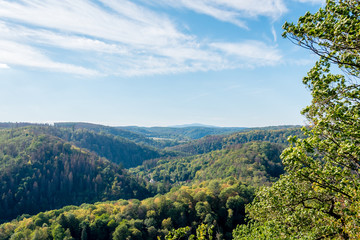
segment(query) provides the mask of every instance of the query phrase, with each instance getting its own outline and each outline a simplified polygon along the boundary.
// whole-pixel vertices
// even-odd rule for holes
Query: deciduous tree
[[[299,19],[297,24],[285,23],[283,36],[320,56],[319,60],[303,80],[304,84],[310,89],[312,96],[311,105],[305,108],[302,113],[306,116],[310,126],[302,128],[307,138],[303,139],[292,137],[289,141],[293,144],[282,153],[282,157],[287,173],[271,187],[262,189],[257,195],[254,202],[248,209],[250,215],[255,221],[247,227],[239,227],[234,233],[236,239],[268,239],[272,238],[283,239],[358,239],[360,232],[360,176],[360,87],[359,83],[360,69],[360,1],[352,0],[340,1],[328,0],[325,7],[321,9],[315,14],[307,13]],[[343,70],[345,74],[334,74],[329,71],[337,68]]]

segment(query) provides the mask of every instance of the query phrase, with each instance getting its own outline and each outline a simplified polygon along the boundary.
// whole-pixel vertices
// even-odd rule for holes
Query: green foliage
[[[158,191],[168,191],[171,186],[190,181],[201,181],[221,178],[234,177],[240,179],[244,182],[254,185],[261,185],[268,184],[276,179],[283,173],[283,169],[280,158],[280,153],[283,148],[279,145],[267,142],[251,142],[241,145],[234,145],[230,148],[212,152],[205,154],[182,158],[164,159],[159,160],[154,167],[147,169],[145,165],[140,166],[134,169],[130,169],[130,172],[135,174],[140,178],[144,178],[152,182],[150,186],[158,185]]]
[[[225,149],[235,145],[237,145],[255,141],[263,141],[280,144],[286,146],[288,145],[287,138],[292,135],[301,135],[300,127],[288,127],[284,126],[284,128],[276,129],[262,129],[250,130],[236,133],[229,135],[219,135],[207,136],[201,139],[200,139],[179,145],[173,147],[167,148],[168,150],[182,152],[189,155],[193,155],[206,153],[217,150]]]
[[[250,222],[246,225],[244,224],[242,225],[238,225],[234,230],[233,232],[234,240],[246,240],[250,239],[257,240],[266,240],[281,239],[285,238],[286,239],[292,240],[298,239],[297,236],[293,236],[289,235],[285,237],[285,236],[282,232],[286,231],[286,226],[282,225],[276,225],[270,222],[263,223],[255,222]]]
[[[66,129],[77,132],[78,130],[82,131],[86,130],[91,131],[96,133],[107,134],[129,140],[138,144],[150,146],[159,148],[160,147],[168,146],[169,144],[168,142],[156,141],[151,139],[147,137],[142,134],[139,134],[133,131],[129,131],[125,129],[122,129],[118,127],[112,127],[96,124],[77,122],[67,122],[63,123],[54,123],[55,127]]]
[[[113,238],[111,239],[116,240],[126,240],[129,235],[129,231],[127,226],[126,223],[122,223],[118,225],[115,230],[113,234]]]
[[[273,183],[283,171],[279,158],[285,137],[298,129],[255,131],[224,136],[208,137],[186,146],[192,153],[207,152],[203,155],[175,158],[176,154],[138,145],[123,138],[124,136],[135,141],[142,141],[137,134],[110,127],[88,124],[68,124],[53,126],[19,124],[21,125],[3,124],[5,129],[0,129],[0,180],[2,184],[0,190],[0,221],[4,221],[17,217],[14,221],[0,225],[0,239],[74,239],[89,240],[114,239],[155,239],[164,237],[194,239],[231,239],[231,233],[236,225],[245,223],[245,205],[253,199],[254,189],[244,184],[260,185]],[[40,213],[32,218],[29,214],[34,214],[44,210],[58,208],[68,204],[92,203],[98,201],[147,197],[152,193],[166,193],[175,185],[170,193],[141,201],[137,200],[123,200],[93,204],[84,204],[79,207],[68,206],[61,209]],[[188,128],[180,131],[170,130],[169,134],[188,134],[194,137],[207,131],[224,131],[217,129]],[[128,167],[137,165],[150,158],[139,169],[131,169],[137,176],[133,177],[116,162]],[[145,184],[143,178],[148,179],[147,190]],[[164,134],[167,130],[161,129],[159,134]],[[179,186],[184,183],[191,186]],[[171,140],[173,145],[179,143]],[[268,142],[251,142],[255,140]],[[147,141],[145,137],[143,143]]]
[[[184,240],[189,237],[191,231],[190,227],[186,226],[188,227],[186,227],[175,229],[170,232],[165,236],[165,240],[180,240],[184,239]]]
[[[0,225],[0,235],[2,240],[22,236],[24,240],[29,236],[48,231],[50,235],[46,239],[57,239],[66,238],[94,240],[107,239],[157,239],[157,237],[168,239],[181,239],[181,236],[188,238],[193,234],[193,239],[210,239],[220,235],[227,239],[231,239],[231,233],[235,226],[245,222],[245,204],[251,202],[254,194],[254,188],[243,184],[235,179],[206,182],[190,187],[184,186],[165,195],[161,195],[143,200],[121,200],[114,202],[105,202],[94,204],[85,204],[80,207],[68,207],[41,213],[36,216]],[[213,186],[217,186],[219,191],[214,191]],[[45,222],[40,227],[40,221]],[[234,213],[229,216],[229,212]]]
[[[360,66],[359,46],[360,28],[360,14],[359,1],[355,0],[338,1],[332,0],[328,0],[326,6],[314,14],[307,12],[304,16],[300,17],[297,24],[289,23],[286,22],[283,27],[285,30],[283,36],[288,38],[294,42],[333,63],[346,70],[353,76],[359,76]]]
[[[52,236],[54,240],[63,240],[65,237],[65,231],[61,225],[59,224],[58,224],[54,226],[52,230]]]
[[[51,135],[45,133],[49,131],[47,127],[25,127],[27,128],[7,129],[0,130],[0,222],[14,218],[24,213],[35,214],[41,211],[60,207],[71,204],[80,204],[84,202],[93,202],[103,200],[112,200],[120,198],[132,198],[136,197],[142,199],[151,195],[141,184],[141,180],[133,178],[121,167],[86,150],[82,149]],[[35,225],[40,226],[48,221],[42,216],[37,216]]]
[[[189,239],[204,240],[212,240],[213,238],[213,230],[214,226],[209,226],[205,224],[200,224],[196,230],[196,237],[191,238]]]
[[[142,145],[140,145],[121,137],[109,134],[101,133],[103,132],[98,133],[84,129],[79,129],[72,131],[70,129],[49,127],[44,129],[44,132],[58,137],[70,142],[76,146],[81,148],[85,148],[101,156],[106,158],[110,161],[118,164],[122,164],[125,168],[134,167],[140,165],[143,161],[168,155],[171,156],[174,155],[163,151],[159,151],[153,148]]]
[[[360,233],[359,210],[360,202],[359,193],[360,180],[359,176],[360,162],[360,87],[358,83],[360,70],[359,57],[360,3],[356,1],[336,1],[328,0],[325,8],[314,14],[306,13],[305,17],[300,18],[298,24],[285,24],[285,35],[297,41],[300,45],[310,49],[322,57],[310,71],[303,81],[311,91],[313,99],[311,105],[304,109],[303,113],[311,123],[311,129],[303,128],[306,139],[291,138],[292,145],[283,152],[282,156],[285,167],[288,174],[284,176],[270,188],[263,188],[257,195],[254,201],[248,209],[250,216],[258,222],[252,226],[246,227],[239,227],[234,233],[236,239],[246,239],[246,234],[253,239],[269,239],[270,236],[277,239],[358,239]],[[330,73],[330,63],[334,63],[349,73],[348,77]],[[253,236],[263,236],[258,238]]]

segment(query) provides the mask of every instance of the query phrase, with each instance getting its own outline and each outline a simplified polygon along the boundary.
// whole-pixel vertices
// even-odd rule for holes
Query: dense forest
[[[234,177],[219,181],[215,180],[191,186],[184,186],[173,190],[169,193],[144,200],[121,200],[114,202],[107,202],[92,204],[84,204],[79,207],[71,206],[38,214],[32,217],[0,225],[0,239],[86,239],[90,240],[115,239],[159,239],[170,239],[165,237],[174,235],[173,228],[189,236],[204,228],[203,239],[210,239],[210,236],[225,239],[232,239],[231,231],[237,225],[245,222],[245,205],[253,199],[254,188],[240,183]],[[207,230],[211,226],[212,231]]]
[[[42,210],[55,209],[70,204],[92,203],[98,201],[135,198],[140,199],[159,193],[167,193],[173,186],[194,180],[202,181],[212,179],[222,179],[231,176],[254,185],[265,184],[283,172],[279,157],[282,146],[268,143],[254,142],[242,145],[236,144],[226,149],[210,152],[208,154],[185,157],[178,156],[175,152],[160,150],[144,145],[140,145],[127,139],[105,133],[92,131],[82,128],[76,129],[62,128],[55,126],[19,124],[7,124],[0,132],[0,178],[2,182],[0,195],[1,199],[1,221],[9,220],[23,214],[35,214]],[[131,169],[128,173],[127,167],[138,167]],[[228,136],[234,139],[237,134]],[[149,165],[157,165],[150,169]]]
[[[284,171],[280,158],[281,151],[287,146],[285,140],[289,135],[299,132],[299,128],[293,128],[244,131],[227,135],[216,135],[190,141],[186,143],[178,142],[178,149],[169,148],[161,149],[118,136],[107,132],[81,127],[76,128],[33,124],[4,124],[0,133],[0,163],[2,187],[1,192],[1,221],[5,222],[15,218],[12,222],[0,225],[0,239],[127,239],[155,239],[206,238],[231,239],[233,230],[239,224],[245,224],[245,205],[253,201],[255,190],[261,186],[268,186],[275,182]],[[202,151],[190,150],[193,145],[196,150],[200,144]],[[188,151],[182,150],[185,145]],[[212,149],[211,145],[219,146]],[[108,200],[118,200],[113,203]],[[58,209],[45,212],[40,211]]]
[[[139,178],[145,179],[151,182],[158,187],[158,192],[168,191],[171,186],[175,185],[184,184],[191,181],[195,181],[199,182],[214,179],[224,179],[228,177],[234,177],[245,183],[258,186],[265,185],[278,178],[280,174],[284,173],[280,158],[280,154],[283,147],[280,145],[267,142],[251,142],[244,144],[238,144],[226,149],[214,151],[204,154],[187,157],[177,158],[165,158],[157,160],[150,160],[145,162],[140,166],[129,170]]]
[[[144,160],[168,156],[176,156],[176,154],[172,152],[156,149],[152,147],[141,144],[137,144],[129,139],[101,132],[99,133],[80,128],[81,129],[73,130],[66,128],[49,127],[41,129],[45,132],[44,133],[56,136],[81,148],[85,148],[101,156],[106,158],[112,162],[123,165],[126,168],[134,167],[140,165]]]
[[[80,204],[84,202],[91,202],[123,198],[142,198],[150,196],[149,192],[145,189],[143,182],[130,176],[122,167],[86,150],[82,149],[51,135],[45,135],[42,127],[31,128],[30,127],[7,130],[0,130],[0,178],[1,184],[0,193],[1,197],[0,210],[1,221],[8,220],[24,213],[33,214],[44,210],[58,208],[70,204]]]
[[[154,140],[142,134],[117,127],[113,127],[96,124],[76,122],[66,122],[64,123],[54,123],[54,126],[60,128],[65,129],[69,129],[74,131],[77,130],[89,130],[93,132],[100,133],[108,134],[130,140],[138,144],[150,146],[158,148],[162,148],[178,144],[179,143],[175,140],[160,139]]]
[[[185,154],[191,155],[207,153],[216,150],[220,150],[228,147],[232,145],[241,144],[253,141],[263,141],[281,144],[286,146],[288,137],[293,135],[302,136],[300,127],[287,127],[289,128],[275,130],[272,128],[265,130],[257,130],[245,131],[228,135],[214,135],[206,136],[203,138],[174,146],[166,148],[167,150],[172,151],[181,152]]]
[[[230,239],[232,227],[244,222],[245,204],[253,200],[254,186],[267,185],[279,177],[283,170],[279,156],[284,145],[263,141],[241,140],[243,135],[237,133],[230,135],[221,135],[223,150],[209,151],[205,154],[183,157],[184,153],[158,149],[101,131],[94,131],[84,128],[64,128],[57,126],[26,124],[5,124],[0,132],[0,170],[1,190],[0,213],[2,222],[15,218],[22,219],[45,210],[56,209],[68,205],[90,204],[95,202],[122,199],[136,199],[140,200],[159,194],[166,194],[162,197],[174,199],[175,192],[183,192],[185,184],[192,199],[199,192],[205,192],[201,202],[182,202],[189,215],[181,224],[172,214],[171,206],[169,212],[154,218],[156,222],[148,235],[142,232],[151,225],[144,225],[139,229],[146,238],[153,239],[157,236],[165,237],[174,228],[193,227],[185,232],[189,235],[196,234],[195,228],[212,225],[217,227],[218,234],[225,235]],[[230,185],[242,186],[251,191],[242,196],[241,208],[231,209],[236,212],[241,212],[241,216],[233,216],[232,224],[223,225],[224,219],[216,225],[216,218],[225,218],[230,210],[225,207],[221,212],[214,211],[222,204],[226,205],[227,200],[215,195],[215,200],[204,202],[208,193],[207,187],[220,182],[224,188]],[[108,228],[106,237],[100,237],[90,229],[91,219],[89,223],[88,235],[90,239],[106,239],[114,233],[115,229]],[[31,236],[40,234],[44,229],[26,229]],[[162,220],[173,218],[171,225],[162,229]],[[199,208],[204,205],[207,213],[199,220]],[[132,216],[133,220],[126,223],[127,228],[132,229],[131,221],[146,221]],[[275,131],[265,129],[263,135],[271,136]],[[15,230],[20,240],[25,232]],[[76,239],[80,235],[71,230],[70,235]],[[281,132],[284,136],[295,130],[289,129]],[[126,214],[118,220],[132,220]],[[232,139],[231,143],[224,144],[224,138]],[[60,216],[50,214],[49,221]],[[54,236],[50,229],[46,236]],[[174,196],[165,195],[171,190]],[[63,225],[64,234],[68,228]],[[226,184],[220,179],[228,179]],[[129,171],[125,168],[135,166]],[[177,202],[186,201],[180,198]],[[208,221],[204,219],[208,214]],[[114,203],[107,202],[109,206]],[[277,135],[269,138],[277,138]],[[9,239],[9,235],[3,239]]]

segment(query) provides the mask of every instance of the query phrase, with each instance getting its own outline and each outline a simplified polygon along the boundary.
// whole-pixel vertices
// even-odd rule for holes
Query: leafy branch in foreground
[[[360,232],[360,180],[359,176],[360,160],[360,88],[359,84],[360,62],[359,47],[360,27],[360,3],[356,1],[336,1],[328,0],[326,7],[314,14],[306,13],[299,21],[297,25],[286,23],[284,36],[319,55],[320,59],[303,80],[304,84],[310,89],[313,98],[310,106],[306,107],[302,112],[307,118],[310,124],[310,128],[302,128],[307,138],[301,139],[294,137],[290,138],[291,146],[282,152],[282,158],[287,174],[269,188],[264,188],[258,192],[254,202],[248,207],[248,213],[255,221],[247,226],[238,227],[234,233],[234,239],[358,239]],[[347,76],[329,73],[333,63],[346,72]]]

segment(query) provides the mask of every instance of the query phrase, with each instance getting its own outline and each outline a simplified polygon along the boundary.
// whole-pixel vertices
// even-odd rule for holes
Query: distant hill
[[[192,127],[200,127],[215,128],[219,128],[218,126],[208,125],[197,123],[193,123],[191,124],[185,124],[179,125],[167,126],[170,128],[177,128]]]
[[[141,164],[144,160],[162,157],[165,156],[174,156],[175,154],[170,152],[164,151],[143,143],[142,140],[152,142],[156,142],[141,135],[134,133],[100,125],[85,123],[70,123],[54,124],[54,126],[46,124],[18,123],[0,123],[0,128],[9,129],[15,129],[27,126],[36,128],[38,133],[41,133],[56,136],[81,148],[85,148],[115,163],[119,164],[121,163],[125,168],[134,167]],[[132,139],[138,140],[138,142],[131,140]],[[126,136],[122,138],[120,135]]]
[[[26,127],[22,128],[0,130],[0,180],[1,184],[0,193],[0,221],[9,220],[24,213],[33,214],[44,210],[57,208],[71,204],[77,204],[122,198],[137,198],[141,199],[149,196],[149,192],[143,186],[140,179],[135,179],[119,166],[84,149],[79,148],[72,144],[52,135],[44,133],[44,127]]]
[[[0,128],[15,128],[29,126],[49,126],[49,124],[39,124],[35,123],[19,122],[0,122]]]
[[[101,156],[106,158],[112,162],[123,165],[126,168],[138,166],[144,161],[150,159],[158,158],[166,156],[175,156],[175,153],[168,152],[151,147],[142,144],[138,144],[125,138],[102,132],[95,132],[86,128],[79,128],[74,130],[70,128],[49,127],[41,129],[45,132],[44,133],[53,135],[68,141],[81,148],[85,148]]]
[[[175,146],[167,148],[166,149],[170,151],[178,151],[190,155],[202,154],[205,153],[226,148],[233,145],[255,141],[264,141],[281,144],[287,145],[287,138],[292,135],[301,135],[301,131],[300,127],[288,127],[281,129],[271,130],[274,129],[270,127],[265,129],[261,128],[257,130],[249,130],[241,132],[234,133],[229,135],[212,135],[199,139]]]
[[[228,134],[245,130],[245,128],[230,128],[214,127],[194,126],[172,127],[142,127],[130,126],[128,127],[117,127],[117,128],[133,132],[144,135],[148,138],[155,139],[161,139],[177,141],[183,142],[201,138],[205,136],[212,135]]]
[[[178,144],[179,143],[175,141],[163,140],[155,140],[140,132],[120,127],[113,127],[96,124],[79,122],[63,122],[59,123],[54,123],[54,127],[68,128],[73,130],[84,129],[93,131],[99,133],[104,133],[125,138],[139,144],[142,144],[154,147],[161,148]]]
[[[287,128],[289,129],[269,130],[255,130],[247,132],[240,132],[229,135],[217,135],[209,136],[180,145],[169,148],[174,151],[179,151],[189,156],[187,157],[164,158],[145,161],[138,167],[130,169],[131,172],[141,178],[154,183],[159,192],[167,192],[173,185],[182,184],[191,181],[202,181],[212,179],[231,177],[235,177],[250,184],[257,185],[265,185],[275,180],[284,172],[280,158],[281,151],[288,145],[287,138],[292,135],[297,135],[301,136],[300,128]]]

